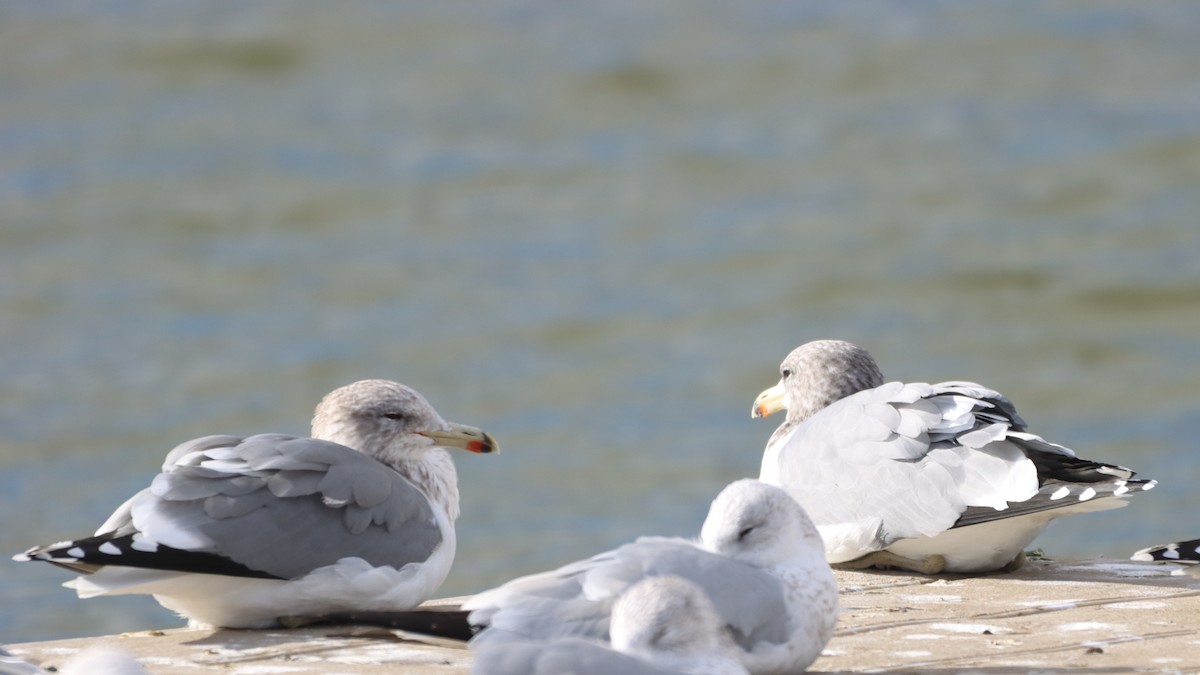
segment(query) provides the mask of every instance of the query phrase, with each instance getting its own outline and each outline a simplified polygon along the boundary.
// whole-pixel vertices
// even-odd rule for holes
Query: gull
[[[699,586],[710,598],[723,624],[735,640],[739,660],[751,673],[780,673],[801,671],[814,661],[831,636],[837,615],[837,586],[824,556],[818,532],[800,506],[781,489],[750,478],[732,482],[715,497],[698,539],[644,537],[610,551],[547,572],[521,577],[470,598],[462,607],[478,631],[469,646],[479,652],[504,643],[530,641],[546,642],[571,637],[607,641],[620,639],[609,625],[615,602],[628,589],[643,578],[674,574]]]
[[[786,419],[771,435],[763,456],[760,480],[784,487],[805,508],[822,534],[828,561],[842,568],[895,567],[926,574],[1012,571],[1024,564],[1024,548],[1056,517],[1124,506],[1130,493],[1152,489],[1157,481],[1134,479],[1134,472],[1124,467],[1082,459],[1071,450],[1030,433],[1007,397],[973,382],[917,383],[885,382],[877,364],[865,350],[845,341],[822,340],[806,343],[790,353],[780,366],[781,381],[757,396],[751,415],[760,418],[786,408]]]
[[[560,638],[549,642],[524,641],[496,642],[478,647],[472,671],[473,675],[558,675],[565,672],[580,675],[606,675],[614,673],[629,675],[658,675],[686,673],[692,675],[746,675],[747,671],[738,660],[735,646],[711,600],[695,583],[673,574],[643,578],[622,594],[614,604],[610,622],[611,646],[597,640],[575,637]]]
[[[454,523],[460,513],[457,475],[447,447],[489,454],[497,449],[494,440],[480,429],[444,421],[419,392],[388,380],[363,380],[332,391],[315,407],[310,438],[268,433],[250,436],[214,435],[187,441],[171,451],[151,484],[120,506],[93,536],[30,549],[13,559],[46,561],[82,574],[66,584],[83,597],[134,593],[153,595],[159,603],[189,619],[189,625],[246,628],[274,626],[280,617],[361,609],[387,611],[410,609],[432,596],[448,574],[456,549]]]
[[[1137,551],[1131,556],[1131,560],[1143,562],[1173,563],[1184,566],[1174,573],[1196,577],[1200,577],[1200,538],[1191,540],[1150,547]]]

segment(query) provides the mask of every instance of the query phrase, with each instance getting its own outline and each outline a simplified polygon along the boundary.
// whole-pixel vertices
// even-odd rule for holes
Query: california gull
[[[739,660],[737,650],[712,602],[699,586],[681,577],[664,574],[643,579],[621,594],[613,606],[610,627],[611,645],[594,639],[568,637],[546,642],[527,641],[493,642],[477,647],[472,672],[476,675],[558,675],[565,672],[580,675],[608,675],[614,673],[629,675],[747,675]]]
[[[570,637],[609,640],[610,616],[617,598],[641,578],[672,574],[691,581],[707,593],[738,647],[737,652],[744,666],[753,673],[797,672],[812,664],[832,634],[838,610],[836,582],[824,557],[819,534],[801,507],[782,490],[750,478],[731,483],[714,499],[698,540],[646,536],[613,550],[547,572],[519,578],[469,599],[462,608],[471,612],[469,621],[481,629],[471,642],[472,649],[482,650],[511,641],[548,641]]]
[[[496,451],[495,441],[480,429],[448,422],[413,388],[386,380],[365,380],[331,391],[314,410],[311,438],[268,433],[246,437],[219,435],[194,439],[172,449],[151,485],[130,498],[90,537],[30,549],[15,560],[45,560],[82,574],[68,584],[82,597],[131,593],[152,594],[164,606],[185,616],[193,626],[258,627],[274,625],[279,617],[356,610],[396,611],[411,608],[429,598],[446,578],[456,551],[454,523],[460,513],[457,475],[447,448],[459,447],[479,454]]]
[[[1130,493],[1151,489],[1157,482],[1132,478],[1136,473],[1123,467],[1078,458],[1073,451],[1029,433],[1011,402],[999,393],[972,382],[919,383],[885,382],[877,364],[866,351],[845,341],[820,340],[797,347],[782,363],[780,383],[758,395],[751,414],[761,418],[786,407],[788,416],[770,437],[763,458],[760,479],[786,488],[807,510],[824,538],[828,561],[850,568],[897,567],[929,574],[943,572],[978,573],[1019,568],[1024,559],[1023,551],[1051,520],[1061,516],[1120,507]]]

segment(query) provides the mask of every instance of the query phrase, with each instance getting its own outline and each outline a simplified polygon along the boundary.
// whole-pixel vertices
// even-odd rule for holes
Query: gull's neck
[[[364,435],[351,424],[327,422],[319,426],[314,424],[313,437],[334,442],[357,450],[392,468],[411,482],[434,503],[440,506],[452,522],[460,515],[459,495],[456,470],[449,452],[442,448],[431,444],[430,438],[418,437],[427,444],[421,445],[402,444],[394,442],[389,445],[385,439]]]
[[[406,451],[403,456],[390,461],[382,460],[414,484],[433,502],[441,506],[451,521],[455,521],[460,516],[460,502],[456,469],[449,452],[441,447],[429,446],[429,447]]]

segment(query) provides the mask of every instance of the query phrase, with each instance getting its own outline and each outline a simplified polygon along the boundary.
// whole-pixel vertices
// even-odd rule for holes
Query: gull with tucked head
[[[475,675],[607,675],[615,673],[626,675],[746,675],[747,671],[738,660],[736,648],[710,599],[697,585],[681,577],[665,575],[644,578],[622,594],[613,606],[610,628],[611,645],[595,639],[568,637],[545,642],[526,641],[494,642],[478,647],[472,671]]]
[[[447,448],[462,448],[477,454],[495,452],[496,442],[480,429],[445,421],[417,390],[386,380],[364,380],[330,392],[315,409],[311,438],[276,434],[207,436],[183,443],[171,451],[149,487],[129,498],[92,536],[28,550],[14,559],[47,561],[81,574],[68,584],[82,597],[135,593],[152,595],[164,606],[185,616],[193,626],[266,627],[283,617],[355,610],[395,611],[411,608],[432,596],[448,574],[456,549],[454,522],[460,513],[457,474]]]
[[[733,638],[738,658],[751,673],[784,673],[801,671],[811,664],[831,637],[837,614],[837,587],[822,550],[820,535],[801,507],[780,488],[747,478],[730,484],[714,499],[698,540],[645,536],[621,547],[550,571],[519,578],[469,599],[463,606],[477,631],[470,647],[481,652],[511,643],[548,642],[570,637],[621,643],[623,632],[609,624],[618,598],[641,580],[667,575],[681,577],[699,587],[711,601],[725,631]]]

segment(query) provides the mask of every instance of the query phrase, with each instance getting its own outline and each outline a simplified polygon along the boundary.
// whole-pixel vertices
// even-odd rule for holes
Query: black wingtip
[[[201,551],[188,551],[154,543],[139,542],[136,535],[117,536],[104,534],[31,549],[13,558],[19,561],[35,560],[48,562],[79,573],[88,574],[108,565],[253,578],[279,579],[276,575],[250,568],[218,554]]]
[[[1194,565],[1200,562],[1200,538],[1163,545],[1154,546],[1135,552],[1130,559],[1143,562],[1153,562],[1172,563],[1188,565]]]
[[[289,618],[287,623],[295,625],[345,625],[349,624],[377,626],[430,636],[462,641],[469,641],[476,631],[468,621],[469,612],[461,609],[416,609],[407,611],[391,612],[360,611],[335,613],[311,617]]]

